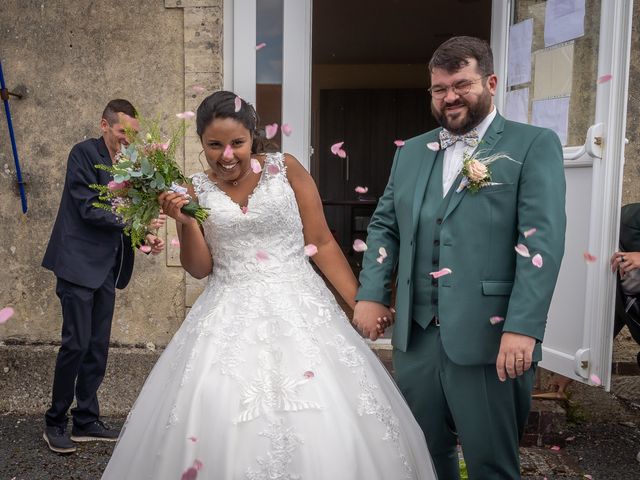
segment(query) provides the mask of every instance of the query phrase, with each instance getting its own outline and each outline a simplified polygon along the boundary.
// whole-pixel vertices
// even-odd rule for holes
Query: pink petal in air
[[[273,175],[277,175],[280,171],[280,169],[278,165],[273,164],[269,164],[266,168],[268,174]]]
[[[401,147],[405,145],[405,144],[404,140],[395,140],[394,143],[396,146],[397,147]]]
[[[198,471],[202,469],[203,465],[202,461],[198,460],[200,459],[195,459],[193,463],[193,467]]]
[[[304,247],[304,254],[309,257],[311,257],[316,254],[317,254],[318,250],[316,245],[312,244],[309,244]]]
[[[346,153],[344,149],[342,149],[342,145],[344,144],[344,140],[343,142],[339,142],[331,146],[331,152],[335,155],[339,156],[341,158],[346,158]]]
[[[196,480],[198,474],[198,470],[197,469],[193,467],[189,467],[181,476],[181,480]]]
[[[584,252],[583,255],[585,262],[589,263],[593,263],[597,261],[597,257],[593,255],[588,252]]]
[[[261,172],[262,171],[262,167],[260,163],[257,159],[253,158],[251,158],[250,165],[251,163],[251,168],[253,171],[253,172],[257,174]]]
[[[525,238],[527,238],[531,236],[535,233],[536,233],[537,229],[535,228],[531,228],[523,232]]]
[[[366,194],[368,191],[368,187],[364,186],[366,187],[361,186],[357,186],[355,189],[355,192],[359,194]]]
[[[305,372],[304,372],[303,376],[308,379],[314,378],[315,375],[313,371],[307,371]]]
[[[440,150],[440,143],[438,142],[429,142],[431,143],[427,143],[427,148],[433,151],[436,151]]]
[[[176,114],[176,118],[177,117],[181,119],[191,119],[195,117],[195,113],[191,111],[187,111],[180,113]]]
[[[543,264],[543,259],[541,255],[540,254],[536,254],[532,257],[531,261],[534,266],[538,268],[542,268]]]
[[[204,93],[207,90],[202,86],[198,85],[194,85],[193,87],[192,85],[192,89],[195,93],[200,94]]]
[[[388,256],[385,248],[380,246],[379,251],[380,256],[376,259],[378,263],[382,264],[383,262],[387,257]]]
[[[530,254],[528,248],[523,244],[517,244],[515,247],[515,251],[520,255],[524,257],[530,257]]]
[[[269,256],[267,252],[260,250],[258,250],[255,256],[257,260],[261,262],[269,259]]]
[[[597,83],[600,84],[606,83],[612,79],[612,75],[610,74],[606,74],[599,77]]]
[[[353,250],[357,252],[362,252],[366,251],[368,247],[367,246],[365,242],[359,239],[356,239],[353,243]]]
[[[194,443],[197,442],[197,437],[193,436],[191,436],[187,438],[189,440]]]
[[[492,325],[495,325],[500,323],[504,321],[505,319],[504,317],[500,316],[491,316],[489,320]]]
[[[15,312],[13,308],[11,307],[5,307],[0,310],[0,324],[4,324],[5,323],[13,316]]]
[[[234,102],[234,110],[236,113],[240,111],[242,106],[242,101],[240,97],[238,96],[236,96]]]
[[[223,152],[223,158],[228,159],[232,159],[234,155],[233,149],[232,149],[230,145],[226,145],[226,146]]]
[[[600,386],[602,384],[601,380],[598,375],[594,374],[591,374],[589,378],[596,386]]]
[[[140,247],[140,251],[144,253],[148,253],[152,250],[150,246],[146,245],[144,245]]]
[[[180,243],[178,239],[176,238],[172,238],[170,242],[170,243],[173,247],[180,248]]]
[[[284,123],[283,125],[282,123],[281,129],[282,133],[286,136],[290,136],[292,132],[292,129],[290,125],[286,123]]]
[[[428,273],[435,279],[439,278],[441,277],[452,273],[452,270],[448,268],[442,268],[441,270]]]
[[[272,139],[277,133],[278,128],[278,124],[277,123],[273,123],[265,126],[265,135],[267,139]]]
[[[264,42],[257,44],[255,48],[256,48],[256,51],[258,51],[265,47],[267,44]]]

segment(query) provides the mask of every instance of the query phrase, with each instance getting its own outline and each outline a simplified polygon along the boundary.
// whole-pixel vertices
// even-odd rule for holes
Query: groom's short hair
[[[484,40],[479,38],[467,36],[457,36],[451,38],[440,45],[433,54],[428,65],[430,73],[435,68],[442,69],[449,73],[454,73],[468,65],[470,57],[476,59],[478,66],[478,72],[482,75],[490,75],[494,73],[493,60],[493,55],[489,44]]]

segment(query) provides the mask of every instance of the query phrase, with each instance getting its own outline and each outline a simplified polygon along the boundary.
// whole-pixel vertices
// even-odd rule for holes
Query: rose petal
[[[240,209],[241,207],[241,211],[244,215],[245,214],[248,212],[248,207],[246,206],[241,206]]]
[[[4,324],[5,323],[13,316],[15,312],[13,308],[11,307],[5,307],[0,310],[0,324]]]
[[[194,468],[199,471],[200,470],[202,469],[203,465],[202,461],[198,460],[200,459],[195,459],[193,465]]]
[[[530,257],[530,253],[527,247],[523,244],[517,244],[515,247],[515,251],[520,255],[524,257]]]
[[[440,143],[438,142],[429,142],[431,143],[427,143],[427,148],[435,152],[436,151],[440,150]]]
[[[177,248],[180,248],[180,243],[178,239],[176,238],[172,238],[170,242],[171,245]]]
[[[147,253],[151,252],[151,247],[147,245],[143,245],[140,247],[140,251],[144,252],[142,253]]]
[[[575,436],[569,436],[571,437],[567,437],[565,440],[565,441],[570,442],[575,440]]]
[[[597,261],[597,257],[593,255],[588,252],[584,252],[583,255],[585,262],[589,263],[593,263]]]
[[[366,251],[368,247],[367,246],[365,242],[359,239],[356,239],[353,243],[353,250],[357,252],[362,252]]]
[[[236,96],[234,102],[234,110],[236,113],[240,111],[242,107],[242,99],[238,96]]]
[[[532,258],[532,263],[535,267],[540,268],[543,266],[543,259],[541,255],[539,254],[535,254]]]
[[[397,147],[401,147],[405,145],[405,142],[402,140],[395,140],[394,143]]]
[[[441,277],[452,273],[452,270],[448,268],[442,268],[441,270],[428,273],[435,279],[439,278]]]
[[[560,451],[562,447],[555,445],[551,447],[550,450],[555,451]]]
[[[269,256],[267,252],[260,250],[258,250],[255,255],[257,260],[261,262],[269,259]]]
[[[278,124],[277,123],[273,123],[265,126],[265,134],[267,139],[272,139],[277,133],[278,128]]]
[[[206,91],[205,87],[197,85],[195,85],[191,87],[195,93],[200,94],[204,93]]]
[[[585,473],[584,478],[589,480],[593,480],[593,479],[592,475],[588,474],[586,474]],[[640,453],[638,454],[639,456],[640,458]]]
[[[292,129],[290,125],[286,123],[284,123],[283,125],[282,123],[281,129],[282,133],[286,136],[290,136],[292,132]]]
[[[196,480],[198,474],[198,470],[197,469],[193,467],[189,467],[181,476],[181,480]]]
[[[278,165],[273,164],[269,164],[266,168],[268,174],[273,175],[277,175],[280,171],[280,169]]]
[[[255,48],[256,48],[256,51],[258,51],[265,47],[267,44],[264,42],[257,44]]]
[[[535,233],[538,230],[535,228],[531,228],[523,232],[525,238],[527,238]]]
[[[368,191],[368,187],[364,186],[358,186],[355,188],[355,192],[361,194],[366,194]]]
[[[387,257],[387,253],[385,247],[380,247],[378,251],[381,257],[385,258]]]
[[[191,436],[187,438],[189,440],[195,443],[196,441],[197,443],[197,437],[193,436]]]
[[[338,155],[338,153],[344,143],[345,142],[339,142],[334,144],[330,147],[331,151],[334,155]]]
[[[591,374],[589,378],[596,386],[600,386],[602,384],[601,380],[598,375],[594,374]]]
[[[234,155],[233,149],[232,149],[230,145],[226,145],[226,146],[223,152],[223,158],[228,159],[232,159]]]
[[[612,79],[612,75],[610,74],[604,74],[598,78],[597,83],[600,84],[605,83],[611,80]]]
[[[251,158],[250,165],[251,163],[251,168],[253,171],[253,172],[257,174],[261,172],[262,171],[262,167],[260,163],[257,159],[253,158]]]
[[[176,118],[177,117],[181,119],[191,119],[195,117],[195,113],[191,111],[187,111],[180,113],[176,114]]]
[[[489,320],[492,325],[495,325],[500,323],[504,321],[505,319],[504,317],[500,316],[491,316]]]
[[[346,158],[347,155],[345,150],[341,149],[339,149],[337,155],[341,158]]]
[[[317,246],[313,244],[309,244],[304,247],[304,254],[309,257],[313,256],[314,255],[318,252]]]

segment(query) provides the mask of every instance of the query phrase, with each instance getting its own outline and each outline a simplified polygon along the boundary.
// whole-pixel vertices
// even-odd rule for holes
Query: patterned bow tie
[[[477,130],[473,129],[465,134],[461,135],[456,135],[444,129],[440,131],[439,136],[441,147],[443,149],[455,144],[458,141],[462,141],[466,144],[471,147],[476,147],[479,142],[479,135]]]

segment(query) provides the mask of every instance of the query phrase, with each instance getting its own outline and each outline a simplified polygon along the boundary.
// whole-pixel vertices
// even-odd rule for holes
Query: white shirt
[[[446,195],[462,169],[465,153],[470,155],[475,149],[462,141],[458,141],[449,147],[444,151],[443,175],[442,173],[443,199]],[[489,126],[495,118],[497,111],[494,105],[492,110],[475,128],[478,132],[479,137],[478,140],[481,141]]]

